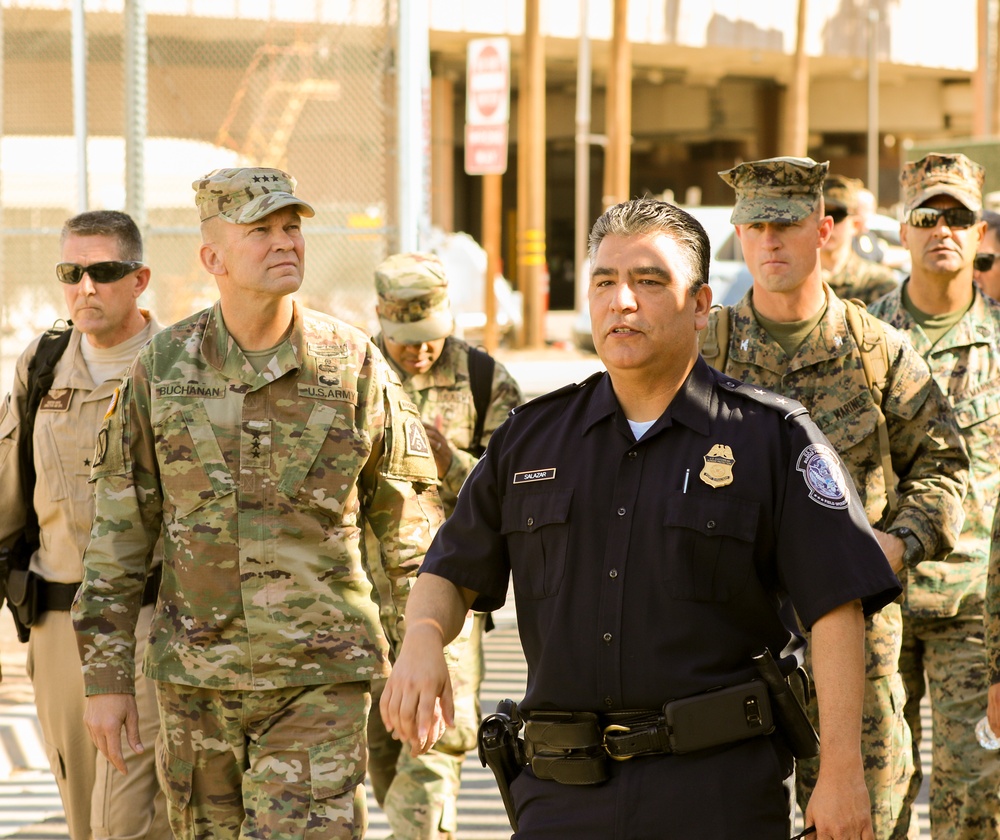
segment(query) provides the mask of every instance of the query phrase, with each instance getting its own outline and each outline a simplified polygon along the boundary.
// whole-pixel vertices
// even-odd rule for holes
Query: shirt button
[[[628,451],[627,455],[629,459],[633,460],[637,457],[637,453],[634,451]]]
[[[612,640],[612,634],[608,633],[604,633],[603,640],[609,644]]]
[[[612,569],[609,574],[609,575],[612,579],[617,578],[618,574],[618,572],[616,569]]]
[[[533,517],[529,517],[527,520],[527,527],[530,528],[534,525],[534,521]]]
[[[613,706],[613,702],[612,698],[608,697],[607,696],[604,700],[604,702],[605,706],[609,707]]]
[[[707,529],[711,530],[716,528],[716,522],[713,520],[709,520],[706,524]]]
[[[617,512],[619,516],[623,516],[626,514],[626,510],[624,507],[620,507]]]

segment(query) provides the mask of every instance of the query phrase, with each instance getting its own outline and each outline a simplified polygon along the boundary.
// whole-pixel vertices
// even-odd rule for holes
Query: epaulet
[[[510,415],[522,412],[534,406],[576,393],[604,376],[604,371],[598,371],[586,379],[579,383],[573,383],[534,398],[514,408],[510,411]]]
[[[725,375],[716,372],[716,376],[719,386],[729,392],[743,396],[782,414],[785,420],[808,415],[808,411],[806,407],[796,400],[756,385],[751,385]]]

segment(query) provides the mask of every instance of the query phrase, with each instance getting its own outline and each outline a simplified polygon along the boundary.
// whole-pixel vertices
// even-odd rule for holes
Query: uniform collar
[[[708,434],[710,427],[710,415],[715,385],[715,381],[707,363],[699,356],[692,370],[667,408],[641,440],[646,441],[661,429],[678,422],[701,434]],[[582,431],[585,435],[593,426],[609,417],[614,417],[616,428],[623,432],[630,429],[613,390],[610,374],[605,373],[598,381],[584,414]]]
[[[304,326],[299,305],[293,301],[293,321],[291,331],[286,339],[276,348],[277,371],[268,368],[258,374],[247,359],[242,350],[227,330],[221,310],[221,302],[217,301],[211,309],[205,331],[202,350],[207,362],[226,377],[243,382],[251,389],[262,387],[294,370],[302,368],[304,347]]]
[[[798,369],[841,357],[851,352],[851,343],[848,339],[849,331],[846,322],[845,305],[824,280],[823,287],[826,298],[826,311],[815,329],[808,335],[793,357],[787,357],[780,346],[757,321],[752,305],[752,288],[733,308],[734,335],[741,337],[732,340],[731,357],[734,361],[766,369],[779,376]]]

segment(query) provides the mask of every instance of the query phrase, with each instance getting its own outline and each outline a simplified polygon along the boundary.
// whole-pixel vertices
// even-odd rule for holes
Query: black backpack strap
[[[476,421],[472,438],[468,451],[474,455],[481,456],[485,449],[482,443],[486,415],[489,409],[494,371],[496,366],[496,361],[488,352],[479,348],[470,348],[468,355],[468,363],[470,382],[476,416]]]
[[[65,326],[54,326],[43,334],[28,365],[26,406],[19,433],[18,448],[22,497],[25,503],[26,515],[24,529],[24,537],[33,552],[39,545],[39,525],[32,499],[37,478],[33,459],[33,433],[37,412],[41,402],[52,386],[56,365],[64,353],[72,335],[71,322]]]

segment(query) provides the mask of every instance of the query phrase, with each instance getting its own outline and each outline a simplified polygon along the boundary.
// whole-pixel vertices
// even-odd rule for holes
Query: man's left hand
[[[433,426],[429,424],[424,424],[427,435],[435,461],[437,468],[438,478],[442,479],[449,469],[453,457],[453,453],[450,445],[443,433]]]
[[[805,826],[816,825],[815,838],[823,840],[874,840],[871,818],[871,804],[864,780],[863,771],[859,765],[855,771],[824,776],[822,767],[815,789],[806,809]]]

